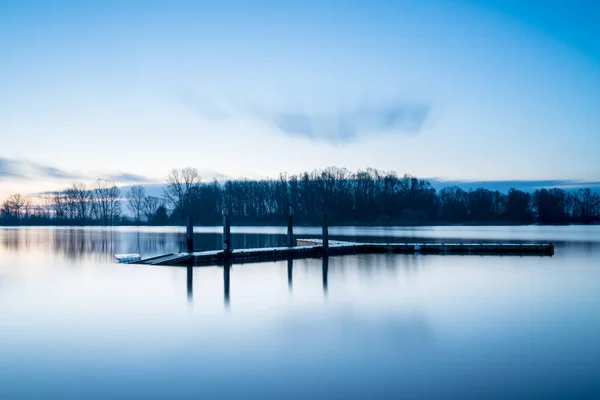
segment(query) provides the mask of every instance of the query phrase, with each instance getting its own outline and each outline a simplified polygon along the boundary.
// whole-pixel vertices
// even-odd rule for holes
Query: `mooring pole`
[[[230,255],[232,250],[231,245],[230,221],[230,220],[228,215],[224,215],[223,220],[223,246],[224,254],[227,258]]]
[[[323,214],[322,238],[322,242],[323,256],[326,257],[328,253],[329,244],[328,243],[328,231],[327,218],[327,214]]]
[[[290,247],[294,247],[295,245],[293,233],[293,216],[289,214],[287,224],[287,232],[288,246]]]
[[[187,252],[192,252],[194,251],[193,240],[193,220],[192,216],[187,218],[186,239],[186,246]]]

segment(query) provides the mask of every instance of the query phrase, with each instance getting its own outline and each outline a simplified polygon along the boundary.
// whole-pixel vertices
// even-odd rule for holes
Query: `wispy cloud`
[[[38,177],[61,179],[76,179],[80,178],[80,175],[75,173],[71,173],[49,165],[44,165],[26,160],[18,160],[0,157],[0,178],[27,179]]]
[[[269,121],[282,132],[289,135],[304,137],[311,140],[319,140],[340,143],[352,141],[364,136],[385,133],[415,134],[420,132],[430,112],[430,106],[421,104],[393,103],[377,107],[363,107],[330,113],[286,112],[281,113],[277,112],[263,114],[264,118]]]
[[[129,173],[111,173],[102,178],[118,182],[133,183],[145,183],[151,182],[155,181],[147,177],[135,174]]]
[[[0,178],[6,177],[15,178],[23,178],[24,176],[19,171],[18,164],[15,164],[15,162],[2,157],[0,157]]]
[[[34,168],[35,172],[39,175],[46,177],[57,179],[65,179],[69,180],[76,179],[81,179],[83,176],[78,173],[68,172],[55,167],[45,165],[41,165],[36,163],[31,163],[27,163]]]
[[[385,133],[392,134],[417,134],[421,131],[431,111],[431,104],[407,101],[391,100],[378,102],[367,100],[354,106],[328,108],[320,110],[313,107],[310,111],[300,106],[287,108],[268,106],[254,106],[247,102],[240,105],[233,102],[212,102],[200,96],[196,96],[189,90],[178,91],[177,97],[179,102],[195,114],[204,119],[223,121],[249,117],[266,123],[282,133],[291,136],[300,137],[311,140],[330,142],[340,144],[354,141],[363,137]]]
[[[116,172],[99,174],[94,176],[81,174],[77,172],[67,171],[53,166],[22,159],[18,160],[2,157],[0,157],[0,180],[5,179],[18,180],[41,179],[48,179],[72,181],[77,180],[90,180],[99,178],[112,180],[117,182],[130,183],[141,183],[154,182],[155,180],[140,175],[124,172]]]

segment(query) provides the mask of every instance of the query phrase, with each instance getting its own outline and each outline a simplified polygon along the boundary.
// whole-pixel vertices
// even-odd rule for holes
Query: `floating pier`
[[[510,255],[553,256],[555,247],[551,244],[501,244],[497,243],[489,244],[459,243],[360,243],[336,241],[329,241],[326,248],[321,239],[297,239],[297,246],[262,248],[226,250],[219,250],[196,252],[173,253],[141,260],[134,263],[151,265],[194,266],[222,265],[228,262],[232,264],[275,261],[281,260],[307,258],[320,258],[326,256],[361,254],[380,254],[384,253],[405,254],[472,255]]]
[[[174,253],[143,259],[132,259],[125,256],[123,261],[129,261],[136,264],[184,266],[230,265],[234,263],[245,263],[300,259],[301,258],[317,258],[341,255],[390,253],[401,254],[474,255],[515,255],[550,256],[554,255],[554,247],[553,243],[545,244],[519,244],[491,243],[480,244],[472,243],[357,243],[353,242],[329,240],[327,216],[323,215],[322,239],[294,239],[292,217],[288,216],[287,231],[287,246],[266,248],[240,249],[232,249],[229,217],[224,215],[223,224],[223,250],[193,251],[193,221],[188,218],[186,233],[186,252]]]

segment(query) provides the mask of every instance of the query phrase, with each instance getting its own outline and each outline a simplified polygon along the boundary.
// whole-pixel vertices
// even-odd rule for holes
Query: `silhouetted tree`
[[[486,189],[477,189],[468,191],[468,199],[470,214],[470,219],[474,221],[486,222],[494,220],[495,215],[494,210],[494,201],[493,192]]]
[[[31,199],[29,196],[25,196],[23,202],[22,213],[23,223],[28,224],[30,219],[32,216],[33,207]]]
[[[76,219],[83,224],[87,221],[90,216],[92,201],[91,203],[92,194],[85,183],[74,183],[64,191],[64,196],[68,205],[67,209],[69,214],[70,219]]]
[[[600,196],[596,193],[592,192],[589,188],[578,190],[574,195],[573,199],[574,203],[573,205],[574,217],[581,222],[588,223],[598,220],[600,217]]]
[[[541,189],[532,194],[512,189],[507,194],[483,189],[474,189],[467,192],[457,187],[448,187],[436,192],[429,182],[410,175],[399,176],[395,173],[372,169],[360,170],[354,173],[342,168],[333,167],[294,175],[280,174],[278,179],[251,180],[247,179],[202,183],[197,171],[192,168],[171,171],[167,179],[164,199],[145,195],[143,187],[135,185],[127,195],[128,204],[138,224],[144,216],[149,224],[181,223],[184,216],[192,216],[198,224],[220,224],[224,211],[235,218],[236,223],[259,224],[283,223],[287,214],[292,212],[297,223],[320,223],[322,212],[327,212],[331,223],[419,224],[444,222],[457,223],[471,222],[478,223],[529,223],[536,221],[547,224],[578,222],[586,223],[600,221],[600,199],[598,194],[589,189],[570,191],[559,189]],[[114,182],[99,180],[89,187],[82,183],[74,184],[63,190],[46,193],[34,201],[22,195],[12,195],[0,205],[0,224],[92,224],[111,225],[121,223],[121,192]]]
[[[533,213],[531,207],[531,194],[514,189],[510,189],[507,196],[507,205],[505,219],[509,221],[527,224],[533,222]]]
[[[21,223],[23,218],[24,213],[24,209],[28,201],[26,197],[20,194],[11,194],[8,198],[4,203],[2,207],[5,213],[6,217],[14,223]]]
[[[451,187],[447,187],[440,190],[439,194],[441,209],[441,218],[446,221],[455,222],[463,222],[468,220],[469,216],[469,198],[467,193],[463,190],[455,186]]]
[[[129,189],[127,196],[128,207],[134,216],[135,221],[138,226],[141,222],[141,219],[144,209],[146,198],[145,190],[143,186],[139,185],[134,185]]]
[[[164,204],[161,204],[157,209],[155,214],[151,219],[151,223],[155,225],[167,225],[169,220],[167,209]]]
[[[120,202],[121,190],[111,181],[99,179],[92,185],[93,190],[94,212],[97,220],[102,225],[114,225],[120,216],[121,212],[121,204]]]
[[[146,196],[144,199],[143,208],[143,212],[146,218],[149,223],[153,223],[159,207],[164,205],[164,200],[158,197],[150,196]]]
[[[67,210],[65,196],[64,192],[60,191],[50,193],[50,208],[53,213],[56,220],[61,222],[66,219]]]
[[[165,197],[167,201],[172,207],[178,218],[182,221],[185,217],[189,215],[191,199],[200,186],[201,179],[196,168],[188,168],[181,169],[173,169],[167,177],[166,184],[164,191]]]
[[[545,224],[560,224],[567,223],[569,220],[570,196],[563,189],[541,189],[535,191],[533,195],[533,202],[535,210],[537,214],[538,222]]]

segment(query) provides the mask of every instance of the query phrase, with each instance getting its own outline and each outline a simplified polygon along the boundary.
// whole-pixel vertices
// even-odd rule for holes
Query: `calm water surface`
[[[228,276],[222,267],[181,268],[113,264],[112,253],[133,252],[148,256],[177,251],[184,247],[182,228],[0,228],[0,399],[121,399],[232,398],[290,399],[465,398],[600,398],[600,227],[331,228],[332,238],[376,241],[517,242],[551,241],[557,245],[555,257],[359,255],[329,258],[328,263],[315,259],[233,266]],[[285,227],[232,228],[235,248],[271,246],[285,243]],[[196,228],[197,249],[215,249],[221,246],[220,228]],[[318,237],[319,228],[297,228],[299,236]]]

